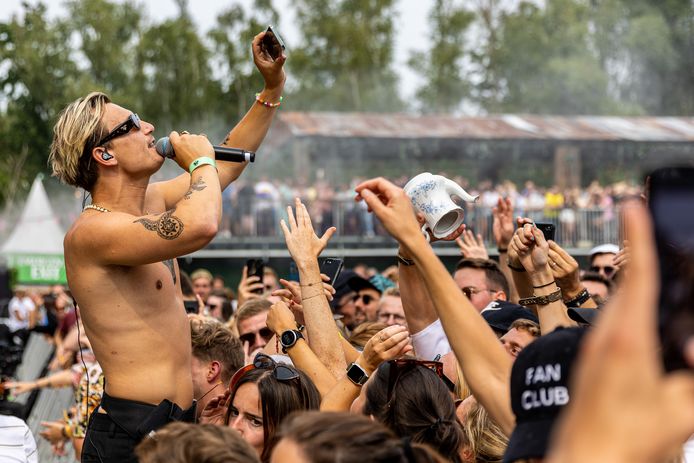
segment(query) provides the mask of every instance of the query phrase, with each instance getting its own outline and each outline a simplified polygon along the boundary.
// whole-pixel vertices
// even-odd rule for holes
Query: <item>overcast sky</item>
[[[406,65],[406,62],[412,50],[421,50],[426,48],[428,43],[427,24],[428,12],[434,0],[398,0],[398,7],[399,15],[396,21],[395,49],[396,69],[400,78],[400,84],[403,96],[410,97],[419,81]],[[216,15],[237,0],[190,0],[189,9],[200,29],[205,33],[215,22]],[[281,18],[279,28],[287,44],[291,60],[291,45],[299,42],[299,31],[295,26],[295,22],[290,5],[292,0],[273,0],[275,7],[280,13]],[[177,8],[174,0],[140,0],[140,4],[144,4],[147,11],[147,16],[158,23],[157,16],[164,20],[177,14]],[[0,8],[0,20],[8,20],[12,15],[23,11],[21,5],[23,0],[2,0],[2,8]],[[63,0],[44,0],[49,8],[49,13],[52,17],[63,14]],[[252,0],[240,0],[243,4],[248,5],[252,4]],[[31,4],[36,4],[37,0],[24,0]]]

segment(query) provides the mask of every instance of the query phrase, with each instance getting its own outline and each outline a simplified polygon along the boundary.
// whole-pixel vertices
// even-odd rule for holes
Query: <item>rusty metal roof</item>
[[[280,112],[277,123],[295,137],[372,138],[390,138],[417,139],[421,138],[539,140],[668,142],[694,142],[694,117],[628,117],[594,116],[497,115],[481,117],[459,117],[448,115],[412,115],[397,113],[289,112]]]

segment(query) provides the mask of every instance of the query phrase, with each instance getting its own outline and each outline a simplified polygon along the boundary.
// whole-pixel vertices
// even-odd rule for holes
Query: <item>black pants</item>
[[[146,436],[172,421],[195,422],[195,403],[185,411],[168,400],[162,401],[158,406],[111,397],[104,393],[100,407],[105,410],[108,414],[98,413],[98,407],[91,415],[85,438],[81,459],[82,463],[103,462],[110,462],[137,463],[137,459],[134,454],[134,450],[138,443]]]

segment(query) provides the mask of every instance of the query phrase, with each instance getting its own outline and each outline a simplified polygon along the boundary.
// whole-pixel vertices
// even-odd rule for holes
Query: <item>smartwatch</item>
[[[369,377],[365,370],[361,366],[356,363],[351,363],[347,369],[347,377],[357,386],[363,386],[367,381]]]
[[[280,342],[282,346],[282,352],[286,354],[288,349],[292,347],[297,343],[299,339],[304,339],[304,338],[301,332],[297,330],[285,330],[280,336]]]

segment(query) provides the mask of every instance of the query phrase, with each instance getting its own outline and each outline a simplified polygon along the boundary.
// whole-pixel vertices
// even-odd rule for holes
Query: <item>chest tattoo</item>
[[[162,261],[162,262],[169,270],[171,274],[173,281],[174,285],[176,284],[177,280],[176,276],[174,263],[173,259],[168,259],[170,260]]]

